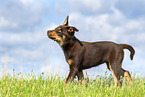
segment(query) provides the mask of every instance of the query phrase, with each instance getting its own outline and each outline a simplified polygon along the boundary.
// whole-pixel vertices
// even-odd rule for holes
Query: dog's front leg
[[[77,74],[78,80],[79,81],[83,81],[84,77],[82,69],[80,72],[79,70]]]
[[[78,69],[76,68],[70,68],[70,71],[68,77],[66,79],[65,83],[69,82],[67,81],[72,81],[78,72]]]

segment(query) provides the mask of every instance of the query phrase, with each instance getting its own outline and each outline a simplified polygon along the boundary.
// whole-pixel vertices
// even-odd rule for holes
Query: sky
[[[62,50],[56,42],[52,40],[47,37],[47,30],[52,30],[59,25],[61,25],[67,16],[69,16],[69,21],[70,25],[75,26],[80,31],[75,33],[75,35],[79,40],[84,41],[92,42],[101,41],[112,41],[118,43],[128,44],[134,47],[135,51],[135,55],[133,61],[131,61],[129,56],[130,54],[129,50],[125,50],[125,56],[122,65],[123,68],[130,71],[133,74],[139,74],[144,77],[145,75],[145,39],[145,0],[0,0],[0,62],[0,75],[3,75],[4,69],[4,62],[7,62],[7,68],[6,72],[11,74],[16,73],[22,72],[23,74],[30,73],[33,71],[36,76],[42,73],[42,72],[47,75],[54,75],[58,74],[61,76],[66,77],[69,72],[69,67],[66,61]],[[98,75],[102,75],[106,72],[111,73],[108,69],[107,71],[106,63],[101,65],[90,69],[84,70],[84,73],[91,77]]]

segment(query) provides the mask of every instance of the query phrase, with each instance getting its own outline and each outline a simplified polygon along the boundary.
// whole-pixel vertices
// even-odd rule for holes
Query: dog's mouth
[[[57,38],[53,37],[49,38],[57,42],[59,42],[59,40]]]
[[[55,40],[57,39],[54,37],[49,37],[50,39]]]
[[[51,39],[57,42],[61,42],[61,39],[58,37],[48,37]]]
[[[56,37],[51,36],[53,35],[48,35],[49,38],[53,40],[56,40]]]

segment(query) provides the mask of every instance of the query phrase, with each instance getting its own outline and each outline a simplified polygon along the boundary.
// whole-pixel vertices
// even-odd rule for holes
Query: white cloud
[[[72,17],[71,20],[73,25],[77,27],[79,28],[77,29],[81,30],[77,33],[80,33],[81,36],[79,37],[87,37],[87,39],[89,39],[91,41],[95,40],[94,41],[97,39],[98,40],[103,39],[103,37],[109,38],[110,34],[111,33],[115,33],[113,32],[113,28],[112,26],[108,21],[108,20],[110,17],[110,15],[108,14],[103,14],[99,15],[89,16],[86,17],[80,14],[76,13],[73,13],[69,16]],[[110,38],[112,38],[111,36]]]
[[[65,2],[67,0],[63,0],[63,3],[59,3],[62,1],[50,1],[56,4],[50,6],[52,10],[54,8],[52,13],[49,12],[48,6],[39,2],[40,4],[34,0],[20,0],[22,1],[13,0],[13,2],[10,0],[4,0],[5,3],[0,4],[0,54],[1,52],[0,58],[4,59],[3,58],[4,54],[4,48],[5,44],[8,44],[8,59],[11,64],[15,63],[19,63],[22,57],[24,61],[30,65],[35,64],[46,64],[39,70],[42,72],[58,72],[57,68],[54,66],[58,67],[59,64],[63,64],[65,65],[62,72],[64,73],[68,72],[67,64],[64,57],[63,53],[61,49],[57,43],[47,38],[46,30],[52,30],[56,27],[59,21],[63,21],[68,14],[70,14],[70,25],[74,26],[80,30],[79,32],[76,32],[76,37],[81,40],[86,41],[96,41],[105,40],[114,41],[118,43],[125,43],[129,44],[133,46],[137,52],[135,56],[137,56],[134,63],[136,65],[131,65],[133,69],[137,66],[137,62],[140,61],[139,65],[144,62],[139,60],[145,55],[144,51],[145,47],[143,44],[145,43],[145,29],[144,27],[145,23],[145,17],[139,18],[129,18],[125,12],[126,8],[122,4],[122,7],[117,7],[118,3],[118,0],[72,0]],[[50,16],[49,18],[45,17],[44,13],[50,13]],[[127,10],[134,10],[134,5],[132,9],[128,8]],[[43,22],[43,17],[48,18]],[[43,26],[37,26],[44,22]],[[60,20],[61,17],[64,17],[64,19]],[[137,13],[132,13],[133,16]],[[49,65],[50,62],[53,66]],[[49,61],[52,60],[52,63]],[[103,69],[105,72],[104,66]],[[11,6],[7,5],[11,4]],[[53,17],[57,17],[56,19]],[[127,54],[127,58],[129,58],[128,56]],[[126,4],[129,5],[129,3]],[[48,24],[45,23],[48,22]],[[59,23],[62,24],[62,22]],[[34,31],[32,31],[35,30],[35,34]],[[42,61],[45,60],[45,62]],[[106,69],[106,64],[105,67]]]
[[[16,29],[18,26],[18,24],[16,22],[8,21],[5,17],[1,16],[0,19],[0,28],[3,28],[1,29],[6,28],[7,28],[7,27]]]
[[[131,20],[127,23],[126,28],[129,30],[136,31],[140,32],[141,30],[141,32],[144,31],[145,31],[145,29],[143,25],[145,25],[145,19],[137,19],[135,20]]]
[[[65,8],[60,5],[62,4],[56,3],[55,7],[55,11],[59,12],[56,14],[61,14],[65,13],[66,9]]]
[[[47,32],[38,32],[40,31],[33,33],[32,32],[22,33],[0,33],[1,43],[1,44],[6,45],[6,44],[10,46],[17,46],[15,47],[20,46],[24,45],[24,46],[33,44],[34,45],[39,43],[47,38],[46,33]]]
[[[41,30],[39,33],[39,31],[34,33],[29,32],[25,33],[0,33],[0,40],[1,38],[0,44],[1,46],[0,51],[1,55],[0,53],[0,59],[3,58],[5,52],[4,51],[6,46],[7,46],[7,50],[8,62],[11,64],[19,64],[20,59],[23,58],[23,61],[24,59],[25,63],[36,64],[41,64],[41,63],[46,56],[45,53],[48,49],[46,48],[49,46],[49,42],[47,42],[47,36],[46,31]],[[3,64],[3,61],[2,62]]]
[[[77,1],[79,0],[74,1],[76,0],[72,0],[70,1],[74,4],[81,4],[83,6],[76,6],[79,7],[84,7],[81,9],[85,8],[86,10],[89,9],[91,10],[89,11],[96,12],[99,10],[100,10],[101,6],[101,0],[90,0],[92,1],[88,0],[81,0]],[[95,7],[94,5],[95,3]]]
[[[76,0],[71,0],[69,1],[72,9],[78,12],[84,13],[87,14],[94,14],[103,13],[109,11],[111,11],[111,6],[113,6],[113,3],[116,1],[114,0],[109,1],[111,0],[78,0],[80,1]]]
[[[12,58],[6,54],[7,55],[2,56],[1,59],[1,63],[6,63],[4,62],[8,63],[15,62],[15,60],[16,59]]]
[[[7,21],[4,17],[0,17],[0,27],[5,27],[3,26],[9,25],[9,21]]]
[[[107,14],[109,13],[106,13],[98,15],[85,16],[79,13],[71,13],[70,18],[70,22],[80,30],[79,34],[78,34],[80,38],[84,37],[83,40],[86,36],[86,39],[89,39],[90,41],[101,40],[110,40],[124,42],[122,41],[126,42],[135,43],[131,41],[133,38],[140,39],[140,38],[136,36],[140,36],[145,30],[144,26],[143,26],[145,22],[145,19],[129,19],[125,17],[125,15],[118,10],[114,8],[111,10],[114,12]],[[82,35],[82,33],[85,33],[85,35]],[[144,39],[145,38],[141,39],[144,40]],[[93,33],[93,37],[92,35]],[[121,37],[122,35],[122,39]]]
[[[19,0],[24,4],[32,3],[36,0]]]
[[[49,30],[53,30],[59,25],[53,24],[51,24],[47,29],[46,27],[46,31]]]

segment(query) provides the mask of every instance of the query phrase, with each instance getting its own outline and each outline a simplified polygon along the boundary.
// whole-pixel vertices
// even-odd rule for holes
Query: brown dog
[[[132,60],[135,53],[135,50],[130,45],[124,44],[118,44],[111,42],[104,41],[98,42],[94,42],[92,43],[80,41],[74,36],[74,33],[80,31],[76,28],[68,25],[68,18],[70,17],[67,17],[63,25],[58,26],[55,30],[51,30],[47,31],[47,34],[49,38],[55,41],[60,45],[63,50],[67,62],[68,62],[70,70],[69,74],[66,80],[66,82],[67,82],[74,79],[75,76],[79,77],[78,78],[78,80],[83,80],[84,76],[83,75],[83,71],[81,70],[87,69],[92,67],[97,66],[103,63],[105,63],[107,64],[107,68],[112,72],[116,86],[119,85],[120,85],[120,76],[122,76],[126,78],[128,82],[130,82],[132,83],[131,77],[129,71],[125,70],[121,67],[124,56],[124,52],[123,49],[127,49],[131,52],[130,57],[131,61]]]

